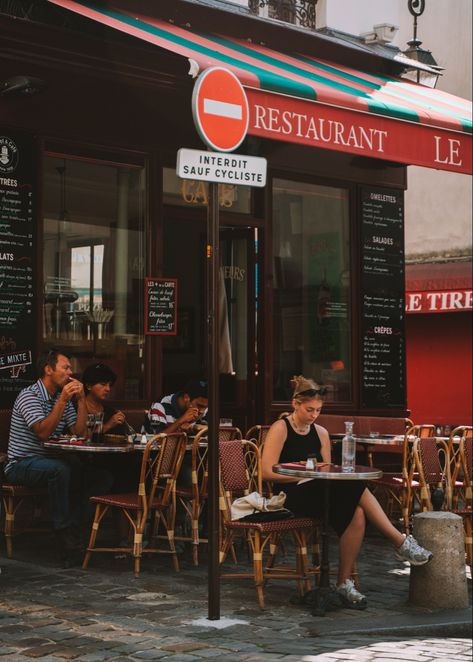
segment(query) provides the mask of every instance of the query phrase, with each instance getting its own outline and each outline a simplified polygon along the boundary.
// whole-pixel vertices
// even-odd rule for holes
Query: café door
[[[220,418],[229,418],[245,432],[248,427],[256,422],[257,364],[258,277],[258,237],[256,228],[223,226],[220,233],[219,321],[220,355],[219,360],[220,382]],[[204,224],[185,218],[168,218],[164,225],[163,277],[178,279],[178,336],[163,339],[163,358],[162,369],[163,395],[182,389],[188,380],[207,375],[206,358],[208,337],[207,333],[206,308],[207,289],[205,271],[206,232]]]
[[[224,227],[220,234],[220,281],[221,285],[220,300],[220,336],[221,410],[246,430],[256,422],[257,364],[258,276],[258,242],[257,233],[254,228],[238,228]]]

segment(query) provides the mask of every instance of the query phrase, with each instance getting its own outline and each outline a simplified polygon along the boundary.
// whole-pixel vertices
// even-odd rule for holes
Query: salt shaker
[[[317,463],[316,456],[312,454],[309,454],[306,461],[306,470],[313,471],[317,468]]]

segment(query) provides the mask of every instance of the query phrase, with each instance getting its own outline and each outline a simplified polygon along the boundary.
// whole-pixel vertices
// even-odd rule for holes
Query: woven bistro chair
[[[473,490],[472,486],[473,466],[473,435],[469,434],[465,434],[460,439],[458,452],[459,460],[455,467],[452,477],[452,485],[455,492],[458,483],[462,481],[463,487],[462,493],[463,497],[461,504],[455,503],[454,497],[454,508],[451,510],[462,517],[464,526],[466,555],[468,565],[470,566],[470,571],[473,577],[473,528],[472,524],[473,510]],[[471,427],[466,430],[471,432]]]
[[[414,471],[418,477],[421,511],[428,511],[433,510],[432,497],[433,490],[440,489],[443,493],[443,502],[435,507],[448,511],[451,507],[452,499],[450,465],[450,461],[447,443],[439,438],[433,437],[418,437],[413,444],[413,457]]]
[[[242,434],[241,430],[237,427],[225,426],[220,426],[218,432],[219,442],[238,439],[241,440],[242,438]],[[206,430],[207,432],[207,427]]]
[[[312,529],[314,521],[310,518],[297,518],[258,523],[253,522],[233,521],[231,517],[231,504],[236,497],[250,493],[252,487],[248,472],[248,455],[252,454],[257,467],[257,476],[258,490],[261,494],[261,457],[258,449],[254,442],[233,440],[219,443],[220,481],[220,506],[223,524],[220,562],[224,563],[225,559],[233,544],[236,535],[245,533],[249,546],[253,567],[252,572],[235,573],[237,572],[221,573],[222,578],[232,578],[253,577],[260,607],[264,609],[264,585],[267,579],[291,578],[296,579],[300,594],[309,589],[309,570],[307,558],[306,532]],[[263,565],[263,556],[269,545],[277,545],[279,538],[285,533],[291,533],[296,547],[296,564],[294,568],[273,566],[274,556],[271,549],[268,550],[268,564]]]
[[[203,511],[204,505],[208,497],[208,458],[207,427],[204,427],[193,439],[191,451],[191,471],[192,481],[190,486],[177,484],[175,492],[177,500],[184,510],[187,519],[190,523],[190,531],[181,536],[176,536],[175,540],[192,543],[193,564],[198,567],[199,544],[208,542],[207,538],[201,537],[199,532],[200,520]]]
[[[425,425],[415,425],[405,430],[402,448],[401,472],[383,473],[382,478],[372,482],[372,487],[375,493],[384,505],[388,517],[395,523],[400,521],[405,534],[409,533],[414,500],[417,498],[417,492],[419,485],[414,469],[412,450],[414,440],[419,437],[426,437],[435,433],[435,425],[427,424]]]
[[[467,499],[465,482],[462,479],[462,460],[460,450],[462,446],[461,441],[468,438],[473,438],[473,427],[469,426],[457,426],[451,431],[448,442],[448,448],[450,460],[450,469],[452,477],[452,502],[455,508],[460,503],[465,503]]]
[[[191,486],[176,484],[175,497],[177,503],[181,505],[183,509],[190,527],[184,531],[183,535],[176,536],[175,540],[182,542],[190,542],[192,546],[193,565],[198,566],[199,548],[200,543],[208,544],[208,539],[200,535],[199,530],[202,525],[201,518],[204,511],[204,505],[208,498],[208,450],[207,441],[208,427],[203,427],[193,439],[191,451],[192,455],[191,462]],[[238,427],[221,426],[218,432],[219,441],[227,441],[233,439],[242,439],[242,433]]]
[[[4,510],[4,519],[3,528],[5,539],[7,558],[13,558],[13,538],[17,535],[24,533],[44,532],[44,527],[34,526],[34,520],[39,518],[42,511],[42,507],[48,496],[48,489],[45,487],[30,487],[18,484],[8,483],[4,475],[3,467],[7,460],[6,454],[0,453],[0,495],[2,499]],[[26,501],[32,502],[32,513],[28,523],[21,527],[15,526],[17,523],[16,516]]]
[[[187,437],[185,433],[174,433],[172,434],[158,434],[148,441],[144,449],[137,492],[96,496],[90,498],[91,503],[95,503],[96,508],[89,541],[82,567],[87,569],[92,553],[113,552],[127,553],[133,556],[135,577],[139,576],[142,553],[164,553],[172,555],[175,570],[179,571],[179,566],[174,541],[174,509],[173,496],[176,479],[182,463],[186,447]],[[96,540],[101,522],[110,508],[117,508],[122,512],[130,524],[134,533],[132,545],[128,548],[116,547],[96,547]],[[151,546],[143,547],[143,539],[147,522],[151,519],[161,522],[165,527],[170,549],[162,549]]]
[[[246,433],[245,438],[254,442],[260,450],[261,453],[268,432],[271,426],[269,425],[253,425]]]
[[[450,470],[450,460],[447,443],[439,438],[419,438],[414,444],[414,459],[419,476],[422,511],[432,510],[434,490],[438,488],[442,490],[443,494],[442,503],[435,504],[436,508],[452,512],[461,516],[464,524],[466,558],[471,570],[472,564],[472,503],[471,492],[472,460],[473,456],[472,445],[473,441],[472,437],[466,437],[460,440],[460,449],[458,453],[460,458],[458,474],[452,476]],[[452,500],[453,486],[460,475],[465,488],[466,500],[461,508],[452,507]]]

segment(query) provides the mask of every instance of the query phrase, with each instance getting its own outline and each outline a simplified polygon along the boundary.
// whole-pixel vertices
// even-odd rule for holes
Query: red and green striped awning
[[[48,0],[53,3],[194,61],[194,71],[201,71],[211,66],[224,66],[236,74],[246,89],[250,108],[249,133],[272,139],[309,145],[409,164],[466,173],[472,173],[472,105],[470,101],[402,79],[364,72],[342,65],[295,53],[287,54],[241,40],[179,27],[156,18],[114,8],[113,4],[73,0]]]

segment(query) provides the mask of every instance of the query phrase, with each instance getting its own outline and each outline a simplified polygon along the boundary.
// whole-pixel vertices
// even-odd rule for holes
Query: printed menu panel
[[[10,407],[20,390],[34,381],[33,355],[34,329],[37,302],[34,286],[36,239],[36,179],[37,145],[35,140],[30,136],[0,129],[0,391],[2,406]]]
[[[406,403],[405,370],[405,349],[404,310],[405,288],[404,265],[404,207],[403,192],[391,189],[361,188],[361,290],[362,318],[361,322],[362,336],[361,359],[362,365],[361,380],[362,406],[370,408],[403,408]]]
[[[145,278],[145,334],[168,335],[176,335],[177,331],[177,293],[178,283],[177,279],[151,278]]]

